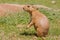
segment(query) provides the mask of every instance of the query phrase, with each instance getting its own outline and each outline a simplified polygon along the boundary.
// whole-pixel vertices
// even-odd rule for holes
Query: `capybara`
[[[22,8],[26,11],[29,12],[31,16],[31,20],[27,27],[32,27],[30,26],[34,25],[34,27],[37,33],[37,36],[44,38],[48,33],[49,27],[49,22],[47,17],[43,14],[36,9],[38,8],[36,8],[32,5],[26,5]]]

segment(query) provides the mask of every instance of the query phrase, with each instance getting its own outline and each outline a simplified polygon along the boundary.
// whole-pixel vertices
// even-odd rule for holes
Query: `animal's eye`
[[[31,6],[26,6],[29,7]]]

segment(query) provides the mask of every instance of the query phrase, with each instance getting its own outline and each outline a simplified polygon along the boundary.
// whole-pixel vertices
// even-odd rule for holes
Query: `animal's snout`
[[[24,9],[24,8],[23,7],[23,9]]]

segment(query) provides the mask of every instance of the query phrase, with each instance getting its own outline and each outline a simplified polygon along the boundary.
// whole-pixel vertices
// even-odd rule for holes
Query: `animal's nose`
[[[24,8],[23,7],[23,9],[24,9]]]

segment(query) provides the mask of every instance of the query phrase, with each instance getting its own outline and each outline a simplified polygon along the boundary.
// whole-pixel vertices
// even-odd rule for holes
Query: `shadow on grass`
[[[37,36],[37,34],[35,33],[23,32],[24,33],[20,33],[20,35],[31,36]]]

